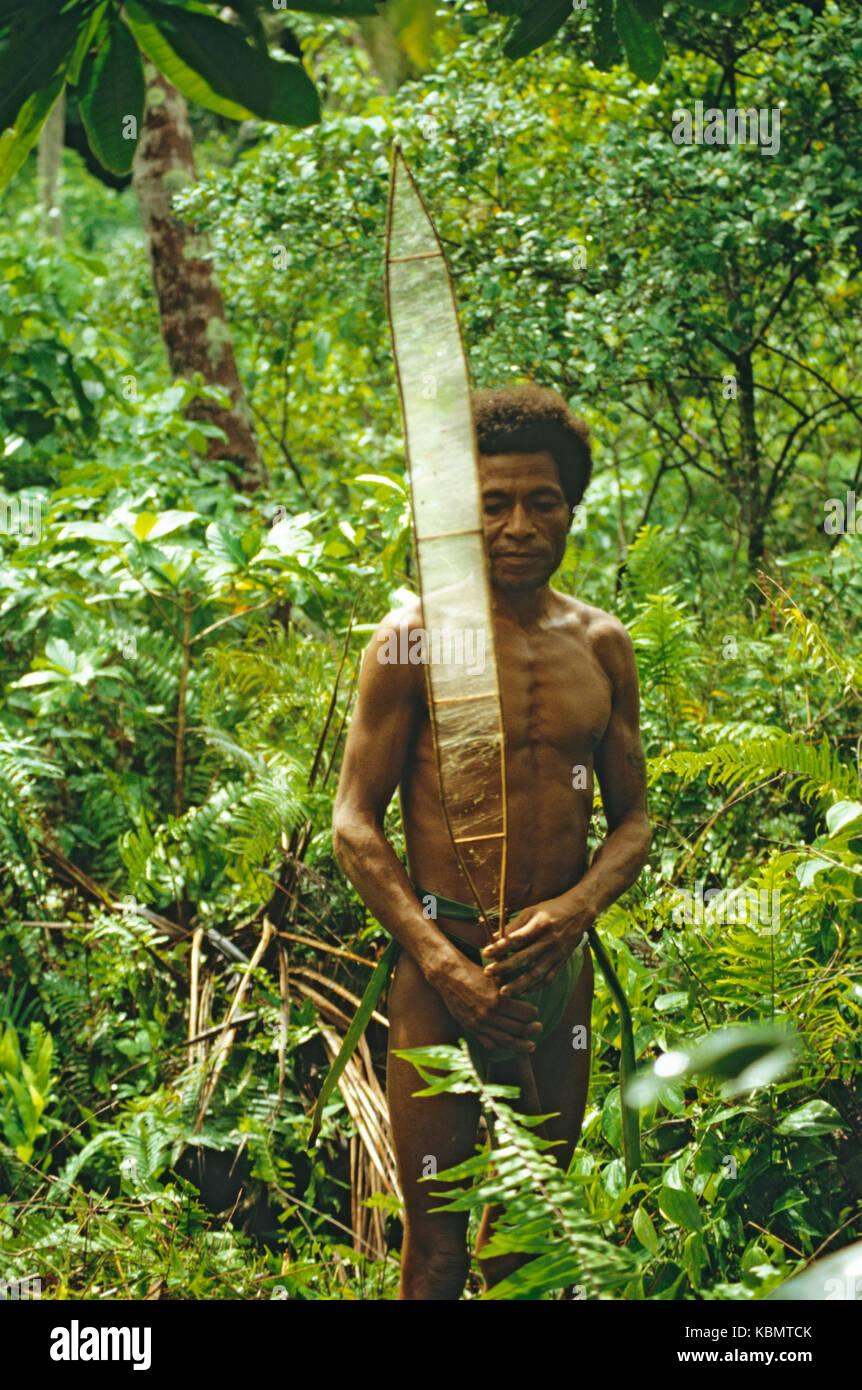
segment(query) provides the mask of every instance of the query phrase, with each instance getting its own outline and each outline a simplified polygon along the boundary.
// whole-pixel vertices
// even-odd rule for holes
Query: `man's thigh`
[[[407,952],[401,953],[389,991],[389,1052],[387,1066],[387,1095],[394,1146],[404,1198],[406,1219],[414,1240],[466,1242],[467,1217],[466,1213],[432,1214],[429,1209],[440,1204],[440,1197],[433,1194],[445,1190],[445,1184],[419,1181],[425,1175],[451,1167],[471,1156],[475,1149],[479,1112],[476,1096],[443,1094],[432,1097],[417,1097],[413,1094],[425,1085],[411,1064],[393,1055],[396,1049],[457,1043],[460,1029]]]
[[[591,1012],[594,988],[592,953],[586,948],[584,964],[560,1021],[550,1036],[541,1038],[531,1060],[542,1112],[555,1116],[544,1125],[544,1132],[551,1141],[561,1141],[551,1152],[559,1165],[567,1169],[579,1137],[587,1101],[591,1060]],[[517,1085],[517,1077],[505,1062],[493,1063],[492,1079]]]
[[[591,1062],[591,1012],[594,989],[592,952],[586,948],[583,967],[560,1023],[549,1037],[541,1041],[533,1055],[533,1068],[543,1113],[558,1112],[545,1126],[548,1139],[562,1142],[551,1151],[560,1167],[567,1169],[580,1135],[587,1101]]]

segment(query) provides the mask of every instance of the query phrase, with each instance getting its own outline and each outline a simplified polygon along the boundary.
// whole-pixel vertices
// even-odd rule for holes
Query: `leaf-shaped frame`
[[[492,935],[487,906],[481,901],[475,882],[478,870],[493,861],[498,890],[498,923],[505,924],[506,836],[506,788],[505,745],[469,376],[451,279],[441,242],[397,143],[393,147],[386,234],[386,299],[402,408],[424,629],[430,636],[426,675],[429,707],[443,810],[453,847],[488,933]]]

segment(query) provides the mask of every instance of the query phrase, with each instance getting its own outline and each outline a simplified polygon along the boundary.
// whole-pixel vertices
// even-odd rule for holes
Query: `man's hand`
[[[482,968],[459,954],[459,958],[429,980],[440,995],[452,1016],[490,1052],[511,1051],[530,1053],[535,1050],[535,1039],[542,1031],[535,1007],[524,1001],[505,996],[497,983]]]
[[[578,945],[584,934],[596,919],[596,914],[583,902],[569,894],[543,902],[520,913],[507,930],[505,935],[483,950],[489,963],[484,967],[486,976],[501,986],[501,995],[506,998],[533,992],[547,985]]]

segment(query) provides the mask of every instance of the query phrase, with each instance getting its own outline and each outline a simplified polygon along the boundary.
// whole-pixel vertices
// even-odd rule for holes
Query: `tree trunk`
[[[743,520],[747,536],[748,565],[754,571],[762,561],[764,550],[766,517],[761,493],[760,448],[757,426],[753,362],[750,351],[744,351],[736,358],[740,419],[741,465]]]
[[[60,94],[45,123],[38,141],[37,176],[40,200],[45,231],[59,240],[63,237],[63,227],[59,196],[59,181],[64,143],[65,115],[65,88]]]
[[[209,440],[207,458],[233,460],[244,468],[240,486],[248,492],[269,484],[240,380],[223,302],[211,261],[204,258],[205,248],[199,237],[173,214],[171,199],[174,192],[196,179],[192,141],[184,97],[160,74],[149,66],[146,111],[133,169],[133,180],[147,241],[163,336],[172,373],[189,379],[199,371],[207,383],[223,387],[231,397],[230,409],[201,399],[192,402],[187,411],[189,418],[218,425],[228,438]]]

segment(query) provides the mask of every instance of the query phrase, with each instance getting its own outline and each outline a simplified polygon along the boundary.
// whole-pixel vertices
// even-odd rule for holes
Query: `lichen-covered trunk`
[[[184,98],[164,77],[148,66],[146,111],[133,169],[133,180],[145,232],[159,310],[161,330],[173,374],[188,378],[199,371],[207,383],[225,388],[232,402],[229,408],[199,398],[188,406],[189,418],[219,425],[227,439],[210,439],[207,458],[230,460],[242,466],[241,487],[248,492],[268,483],[237,367],[222,297],[211,262],[199,237],[172,212],[172,195],[196,178],[192,141]]]

